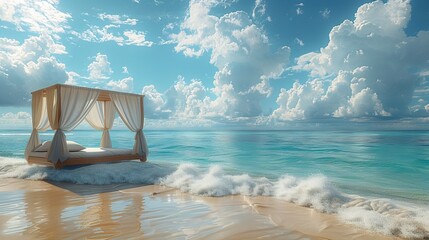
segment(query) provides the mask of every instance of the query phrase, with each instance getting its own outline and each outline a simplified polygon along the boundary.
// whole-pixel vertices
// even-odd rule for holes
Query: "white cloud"
[[[329,35],[330,40],[327,46],[320,51],[306,54],[298,58],[297,65],[292,69],[308,71],[314,79],[302,84],[296,82],[290,90],[282,89],[277,101],[279,108],[273,112],[273,117],[281,120],[322,118],[329,117],[340,117],[385,116],[400,117],[410,115],[409,110],[414,91],[419,84],[419,69],[424,69],[428,67],[429,47],[428,49],[429,32],[420,32],[415,36],[406,36],[404,30],[410,17],[411,7],[409,1],[392,0],[385,3],[378,1],[366,4],[359,8],[354,21],[347,20],[332,29]]]
[[[68,27],[66,22],[72,18],[70,14],[61,11],[57,9],[59,1],[55,0],[43,1],[30,0],[28,1],[10,1],[0,0],[0,20],[14,24],[17,31],[26,31],[36,33],[36,36],[31,36],[25,39],[22,43],[14,39],[0,38],[0,105],[18,105],[27,104],[31,97],[30,92],[42,87],[57,83],[63,83],[69,79],[68,74],[65,69],[65,65],[61,63],[56,59],[55,55],[67,53],[65,46],[59,43],[60,36],[57,34],[65,32]]]
[[[149,86],[144,86],[142,90],[142,94],[145,95],[144,102],[145,100],[144,106],[145,104],[145,117],[152,118],[152,119],[157,118],[166,118],[169,114],[170,112],[162,110],[163,106],[164,108],[165,102],[163,94],[159,93],[156,89],[154,85],[147,85]]]
[[[97,53],[97,54],[94,61],[88,65],[89,79],[97,81],[109,79],[109,77],[113,72],[111,68],[110,67],[110,63],[108,60],[107,55],[104,55],[100,53]]]
[[[429,70],[425,69],[423,69],[419,74],[419,76],[424,77],[428,77],[429,75]]]
[[[429,112],[429,104],[426,104],[428,105],[424,105],[426,106],[424,107],[427,112]]]
[[[132,92],[133,88],[133,78],[131,77],[127,77],[125,78],[117,81],[113,80],[111,80],[105,85],[109,88],[113,90],[125,92]]]
[[[120,31],[113,32],[112,29],[116,29],[120,28],[120,25],[109,24],[111,25],[106,25],[102,27],[96,26],[91,26],[86,30],[81,33],[75,31],[71,31],[71,34],[85,41],[99,43],[113,41],[119,46],[128,45],[142,46],[151,47],[154,42],[146,40],[146,36],[144,32],[137,31],[133,30],[127,30],[121,33]]]
[[[171,31],[172,30],[178,25],[175,23],[169,22],[171,23],[166,24],[162,30],[162,33],[165,35],[169,35]]]
[[[145,40],[145,34],[146,33],[133,30],[129,30],[131,31],[125,31],[124,34],[128,39],[126,39],[124,43],[127,45],[145,46],[150,47],[153,45],[153,42]]]
[[[255,5],[252,12],[252,18],[256,19],[258,13],[259,16],[261,16],[265,15],[266,10],[266,6],[264,2],[264,0],[255,0]]]
[[[305,14],[304,13],[304,12],[302,8],[298,7],[296,10],[296,14],[299,15]]]
[[[330,10],[329,9],[325,9],[322,11],[320,11],[320,13],[324,19],[325,19],[329,18],[330,14]]]
[[[105,20],[109,21],[113,24],[122,25],[136,25],[138,21],[137,19],[129,18],[129,16],[125,15],[119,16],[121,15],[116,15],[104,13],[100,13],[102,14],[98,14],[98,18],[104,21]]]
[[[206,89],[203,85],[201,81],[193,80],[188,84],[186,84],[183,77],[179,76],[178,80],[174,86],[167,90],[164,95],[166,99],[164,108],[168,111],[171,111],[173,116],[176,118],[202,118],[204,115],[206,104],[203,102],[206,97]]]
[[[81,78],[81,77],[78,73],[71,71],[66,73],[68,74],[68,78],[66,82],[65,83],[65,84],[72,85],[77,85],[77,79]]]
[[[296,4],[296,6],[303,7],[304,5],[304,3],[300,3]]]
[[[206,118],[209,105],[208,104],[207,90],[203,85],[201,81],[193,80],[188,84],[187,84],[182,76],[178,76],[177,82],[164,93],[159,93],[153,85],[145,86],[142,91],[145,96],[145,113],[148,118],[171,118],[180,120],[181,119],[201,119]]]
[[[0,118],[4,120],[8,119],[9,120],[15,120],[22,119],[26,120],[27,119],[31,119],[31,114],[26,112],[16,112],[18,113],[6,112],[8,113],[3,113]]]
[[[299,38],[295,38],[296,43],[301,46],[304,46],[304,42],[300,39]]]
[[[288,61],[290,51],[288,47],[284,47],[274,52],[271,51],[268,38],[263,31],[253,23],[247,13],[240,11],[229,13],[219,17],[210,14],[211,8],[222,2],[220,1],[205,2],[201,1],[191,1],[189,7],[187,16],[181,25],[181,31],[177,34],[170,35],[177,44],[175,50],[189,57],[197,57],[207,52],[211,54],[210,61],[218,70],[214,77],[214,87],[210,90],[215,96],[214,100],[207,98],[203,99],[199,98],[198,104],[205,104],[207,108],[200,110],[199,114],[214,118],[218,117],[229,118],[258,116],[261,112],[260,101],[270,95],[271,91],[269,84],[269,79],[276,78],[282,74]]]
[[[106,25],[102,27],[96,26],[90,26],[89,29],[88,29],[81,33],[75,31],[71,31],[71,34],[85,41],[98,43],[111,41],[116,42],[119,46],[123,46],[124,38],[120,35],[110,32],[110,29],[120,28],[119,27],[118,25]]]
[[[16,26],[17,30],[22,31],[27,30],[38,33],[47,33],[52,34],[61,33],[65,31],[67,20],[72,17],[70,14],[59,11],[57,8],[59,1],[55,0],[44,1],[32,0],[20,1],[16,0],[12,1],[8,0],[0,0],[0,20],[12,23]]]
[[[145,129],[158,129],[162,130],[171,129],[188,129],[192,130],[201,129],[207,129],[209,128],[214,129],[212,128],[221,124],[208,119],[194,119],[188,118],[186,119],[152,119],[149,121],[145,122]],[[145,112],[145,117],[146,115],[146,110]]]
[[[136,3],[140,3],[140,0],[131,0]]]
[[[77,73],[73,72],[68,72],[68,79],[66,84],[77,85],[82,85],[90,87],[107,89],[126,92],[132,92],[134,79],[130,75],[122,79],[117,80],[111,75],[115,72],[111,68],[111,64],[106,54],[97,53],[93,61],[89,64],[87,68],[88,72],[88,76],[83,76]],[[128,74],[128,70],[127,67],[122,67],[122,73]]]
[[[63,83],[69,78],[65,69],[65,65],[57,61],[54,55],[66,53],[65,47],[56,43],[52,37],[46,34],[26,38],[22,44],[17,40],[5,38],[0,38],[0,105],[22,105],[27,103],[31,98],[30,92],[43,87],[56,83]]]
[[[4,113],[0,116],[0,120],[1,128],[6,128],[10,129],[11,128],[24,128],[30,126],[31,126],[31,114],[27,112],[19,112],[15,113],[11,112],[6,112],[8,113]]]

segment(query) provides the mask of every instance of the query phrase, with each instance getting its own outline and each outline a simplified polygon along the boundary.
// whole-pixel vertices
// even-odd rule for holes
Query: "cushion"
[[[67,145],[69,150],[69,152],[75,152],[80,151],[86,148],[83,146],[73,141],[67,141]],[[40,146],[36,147],[34,151],[37,152],[47,152],[49,149],[51,145],[51,141],[44,141]]]

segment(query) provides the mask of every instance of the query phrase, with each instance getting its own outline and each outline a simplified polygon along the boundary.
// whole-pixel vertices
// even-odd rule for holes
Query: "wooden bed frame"
[[[29,156],[27,160],[28,164],[39,164],[53,167],[57,169],[60,169],[66,166],[81,165],[86,165],[107,162],[117,162],[129,160],[139,160],[144,163],[147,159],[146,155],[142,156],[135,154],[122,154],[120,155],[111,156],[95,157],[75,158],[71,157],[62,163],[59,161],[55,164],[51,163],[47,158],[43,157],[39,157]],[[100,93],[98,97],[97,101],[106,102],[111,101],[110,93],[119,93],[121,94],[138,96],[140,103],[140,110],[141,114],[144,114],[144,107],[143,103],[144,95],[106,90],[100,90]],[[47,90],[53,88],[57,89],[57,100],[58,108],[56,112],[57,116],[56,116],[59,120],[61,113],[61,93],[60,89],[65,84],[56,84],[49,87],[32,92],[32,94],[35,92],[42,91],[44,96],[47,94]],[[79,88],[84,88],[83,86]]]
[[[141,162],[145,162],[146,160],[146,156],[140,157],[139,155],[135,154],[128,154],[126,155],[120,155],[100,157],[77,158],[72,157],[68,159],[64,162],[62,164],[59,160],[56,165],[50,162],[49,162],[47,158],[30,156],[28,157],[27,162],[30,164],[34,164],[50,166],[55,168],[56,169],[60,169],[66,166],[83,165],[87,165],[99,163],[112,162],[118,162],[130,160],[140,160]]]

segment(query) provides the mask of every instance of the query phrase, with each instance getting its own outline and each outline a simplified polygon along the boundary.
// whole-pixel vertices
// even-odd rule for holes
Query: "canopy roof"
[[[148,154],[147,144],[142,130],[144,125],[144,108],[143,101],[144,95],[91,88],[60,84],[56,84],[51,86],[32,92],[32,118],[33,130],[25,152],[26,158],[28,158],[30,152],[34,150],[40,143],[38,135],[38,131],[43,131],[50,128],[56,131],[50,148],[48,152],[48,160],[55,164],[59,161],[63,162],[68,159],[68,151],[65,134],[62,132],[72,130],[85,119],[96,129],[103,130],[103,134],[100,146],[106,148],[112,148],[109,131],[113,125],[114,115],[116,111],[127,127],[132,131],[136,133],[133,153],[145,158]]]
[[[63,87],[71,87],[81,89],[90,89],[99,90],[100,92],[99,96],[97,100],[98,101],[111,101],[111,99],[109,95],[109,93],[114,93],[124,95],[139,96],[144,97],[144,95],[139,94],[122,92],[109,90],[93,88],[84,87],[71,85],[61,84],[56,84],[31,92],[31,94],[32,94],[40,92],[43,92],[43,96],[46,96],[47,92],[48,91],[52,89],[60,89]]]

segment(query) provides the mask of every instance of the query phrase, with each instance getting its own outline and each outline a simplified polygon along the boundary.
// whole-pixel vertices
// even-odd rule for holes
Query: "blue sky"
[[[407,128],[419,125],[428,126],[429,113],[429,2],[424,0],[356,1],[208,0],[174,1],[157,0],[59,1],[12,1],[0,0],[0,123],[4,125],[28,124],[30,120],[30,91],[56,83],[62,83],[132,92],[145,94],[146,126],[156,128],[222,127],[235,126],[254,128],[274,128],[293,127],[298,123],[327,124],[342,123],[377,124],[392,124]]]

